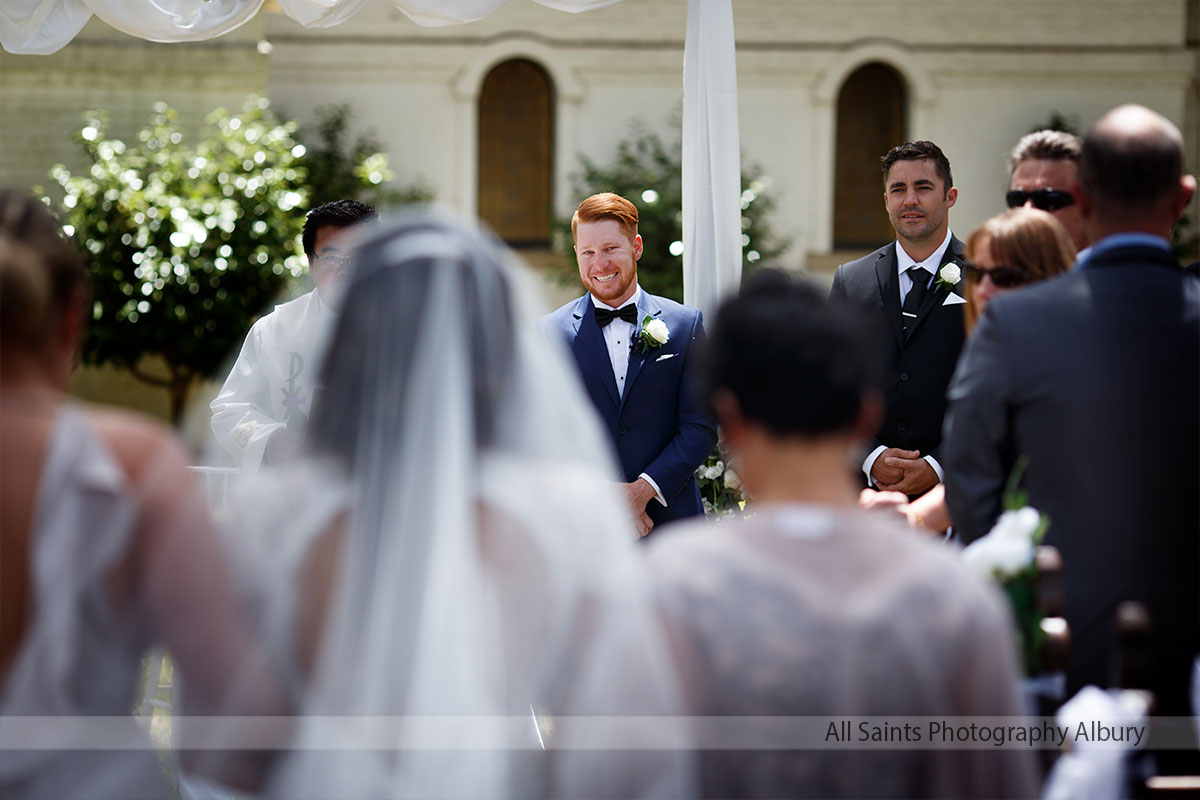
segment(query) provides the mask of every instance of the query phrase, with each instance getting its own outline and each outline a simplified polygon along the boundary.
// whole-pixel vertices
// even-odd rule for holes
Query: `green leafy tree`
[[[639,120],[634,120],[627,137],[619,142],[615,159],[609,164],[598,164],[585,156],[580,157],[581,171],[573,177],[573,190],[578,200],[595,193],[609,191],[627,198],[639,209],[639,229],[644,241],[644,252],[638,263],[638,284],[651,293],[683,301],[681,144],[677,141],[670,145]],[[788,243],[772,234],[767,218],[775,203],[768,193],[770,181],[757,166],[744,166],[742,172],[743,274],[762,263],[769,263],[786,249]],[[567,274],[578,275],[573,254],[569,252],[564,269]],[[558,222],[566,241],[570,241],[570,217]]]
[[[109,137],[107,116],[102,112],[89,112],[78,137],[93,164],[77,176],[58,164],[51,174],[64,191],[62,218],[65,229],[86,252],[94,297],[93,315],[81,352],[85,364],[115,364],[146,383],[169,390],[173,420],[178,421],[195,380],[216,374],[239,345],[256,315],[304,268],[299,235],[308,201],[306,150],[295,138],[295,124],[274,119],[265,99],[252,99],[237,116],[220,109],[208,117],[197,145],[190,146],[179,129],[176,112],[160,102],[134,145]],[[157,356],[166,367],[165,378],[147,370],[147,360]]]
[[[1081,136],[1081,126],[1077,115],[1065,113],[1056,109],[1051,111],[1046,121],[1031,128],[1027,133],[1032,133],[1044,130],[1049,130],[1065,132],[1077,136]]]
[[[307,149],[306,161],[309,171],[308,181],[314,205],[345,198],[355,199],[378,207],[388,207],[430,203],[434,198],[434,191],[422,180],[398,185],[377,138],[370,132],[360,134],[352,140],[349,131],[353,114],[348,104],[319,106],[316,110],[317,121],[311,127],[303,126],[296,133]]]

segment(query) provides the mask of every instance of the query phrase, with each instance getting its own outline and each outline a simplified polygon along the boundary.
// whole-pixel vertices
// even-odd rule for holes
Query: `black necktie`
[[[615,319],[619,318],[631,324],[636,325],[637,319],[637,308],[635,304],[630,304],[616,310],[598,307],[595,308],[595,318],[600,328],[604,328]]]
[[[928,290],[929,274],[927,270],[918,266],[908,268],[907,273],[912,280],[913,284],[906,296],[902,306],[902,328],[907,338],[916,320],[921,303]]]

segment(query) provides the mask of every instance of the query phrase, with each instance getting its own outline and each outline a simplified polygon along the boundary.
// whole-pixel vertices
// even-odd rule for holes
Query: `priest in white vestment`
[[[235,363],[213,403],[211,427],[218,442],[243,470],[255,471],[263,465],[275,465],[295,458],[301,452],[314,393],[319,387],[316,370],[326,330],[333,318],[327,303],[334,286],[350,264],[345,234],[358,223],[377,220],[376,209],[353,200],[341,200],[321,205],[308,213],[301,236],[316,289],[277,307],[252,325]]]

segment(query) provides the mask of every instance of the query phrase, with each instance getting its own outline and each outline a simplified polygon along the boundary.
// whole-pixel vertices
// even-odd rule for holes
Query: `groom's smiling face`
[[[589,222],[578,222],[575,234],[575,249],[581,280],[585,288],[597,299],[613,307],[618,307],[633,295],[636,285],[636,263],[642,253],[643,247],[640,235],[635,235],[632,240],[622,231],[620,224],[616,219],[607,218]]]

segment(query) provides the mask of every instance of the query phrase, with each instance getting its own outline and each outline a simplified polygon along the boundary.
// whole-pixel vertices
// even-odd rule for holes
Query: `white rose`
[[[962,552],[963,562],[974,572],[983,577],[1005,579],[1027,568],[1034,560],[1033,535],[1040,523],[1041,515],[1036,509],[1026,507],[1019,510],[1003,513],[989,534],[970,544]]]
[[[725,486],[732,490],[738,490],[741,486],[741,479],[733,469],[726,470],[725,479]]]
[[[715,465],[709,467],[705,470],[704,477],[709,480],[715,480],[721,476],[724,471],[724,465],[723,461],[718,460]]]
[[[660,345],[665,344],[669,339],[669,331],[665,323],[661,320],[656,319],[649,322],[645,327],[644,331],[656,342]]]
[[[992,552],[992,540],[985,536],[972,542],[963,549],[960,555],[963,563],[972,572],[983,579],[989,579],[993,578],[994,560]]]
[[[1034,558],[1034,548],[1032,542],[1027,540],[1014,539],[1001,539],[996,542],[993,551],[995,569],[1001,577],[1007,577],[1018,573],[1030,565]]]
[[[1007,539],[993,536],[985,536],[967,546],[962,553],[962,558],[966,566],[979,576],[990,579],[997,578],[1001,580],[1017,573],[1029,565],[1033,559],[1033,546],[1031,542],[1012,538]]]
[[[951,285],[955,285],[961,280],[961,271],[957,264],[953,263],[949,263],[942,267],[939,273],[941,280]]]
[[[1036,509],[1027,506],[1017,510],[1004,512],[997,521],[988,535],[1006,539],[1014,539],[1031,540],[1040,523],[1041,515]]]

